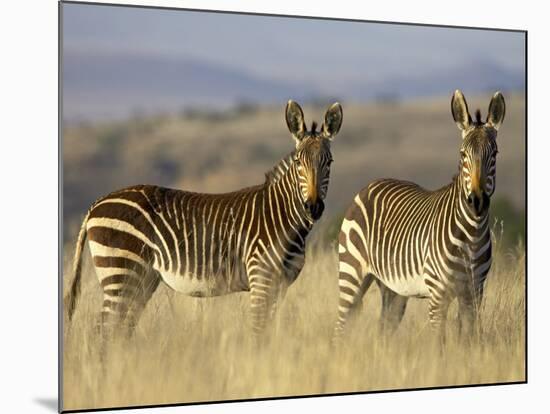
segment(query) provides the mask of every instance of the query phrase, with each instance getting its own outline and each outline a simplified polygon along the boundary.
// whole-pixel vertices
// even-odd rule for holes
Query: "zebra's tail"
[[[86,226],[89,216],[89,210],[83,221],[78,235],[73,262],[73,271],[74,277],[69,291],[64,300],[64,304],[68,315],[69,321],[71,320],[75,310],[77,300],[80,294],[81,277],[82,269],[82,251],[87,238],[87,231]]]

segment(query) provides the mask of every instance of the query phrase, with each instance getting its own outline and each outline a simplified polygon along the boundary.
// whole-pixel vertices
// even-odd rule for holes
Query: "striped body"
[[[386,318],[396,317],[400,320],[406,304],[406,298],[413,297],[427,298],[431,299],[430,318],[434,324],[442,324],[449,302],[455,298],[470,298],[472,292],[480,295],[491,264],[491,243],[488,214],[478,218],[470,214],[461,196],[459,180],[456,176],[451,184],[437,191],[428,191],[413,183],[389,179],[375,181],[357,195],[344,217],[339,237],[339,284],[340,288],[339,325],[342,329],[350,309],[356,305],[373,278],[378,280],[383,293],[383,300],[399,302],[398,315],[382,315]],[[399,321],[383,321],[394,324]]]
[[[427,191],[413,183],[395,180],[381,180],[374,182],[356,196],[343,221],[339,241],[340,271],[345,272],[349,267],[348,261],[357,263],[361,273],[372,272],[386,286],[398,294],[404,296],[428,297],[465,289],[464,284],[471,285],[472,277],[479,289],[483,283],[491,262],[491,241],[487,215],[480,217],[471,216],[461,199],[457,177],[453,183],[437,191]]]
[[[293,206],[297,211],[294,217],[290,216],[291,203],[284,199],[284,195],[276,185],[266,185],[220,195],[202,194],[168,189],[152,186],[136,186],[115,192],[95,203],[90,212],[86,227],[95,264],[103,287],[109,288],[105,279],[117,270],[101,266],[106,253],[116,257],[125,256],[156,272],[168,286],[177,291],[192,296],[215,296],[230,293],[250,290],[250,282],[247,276],[247,269],[252,269],[260,264],[282,270],[285,280],[294,281],[304,263],[305,237],[312,224],[305,216],[304,211],[298,212],[300,206]],[[272,220],[273,212],[277,212],[277,221]],[[277,226],[275,233],[272,226]]]
[[[500,115],[485,123],[481,122],[479,112],[475,123],[471,121],[462,95],[457,91],[454,98],[462,100],[464,111],[463,138],[459,171],[450,184],[436,191],[429,191],[411,182],[388,179],[374,181],[356,195],[343,220],[339,236],[339,307],[334,339],[341,336],[351,311],[357,309],[371,283],[376,280],[382,295],[381,324],[383,328],[395,329],[404,315],[408,297],[429,298],[429,318],[433,327],[439,328],[442,339],[449,305],[454,299],[458,299],[462,325],[472,334],[483,294],[484,283],[491,266],[492,254],[489,221],[489,199],[494,191],[496,168],[496,131],[503,117],[503,107],[495,109]],[[502,96],[497,93],[494,99],[500,100]],[[456,109],[455,120],[460,115]]]

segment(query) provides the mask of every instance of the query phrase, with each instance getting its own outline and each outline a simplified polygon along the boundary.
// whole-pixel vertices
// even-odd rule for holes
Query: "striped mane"
[[[265,181],[266,184],[270,184],[278,181],[288,170],[292,164],[295,152],[295,150],[290,153],[284,157],[271,169],[265,173],[266,180]]]

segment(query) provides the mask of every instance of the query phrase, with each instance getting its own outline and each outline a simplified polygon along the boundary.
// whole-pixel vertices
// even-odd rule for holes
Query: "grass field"
[[[338,296],[336,252],[328,245],[338,232],[342,212],[359,189],[375,178],[393,177],[414,181],[431,190],[449,183],[458,166],[460,135],[450,115],[450,96],[399,102],[344,103],[344,124],[332,147],[334,162],[325,213],[309,238],[306,265],[281,306],[264,347],[255,350],[251,336],[248,293],[205,299],[182,296],[161,285],[145,311],[132,342],[112,344],[104,365],[100,365],[100,343],[94,329],[103,298],[86,249],[82,294],[72,325],[64,330],[64,409],[189,402],[468,384],[520,381],[525,380],[525,249],[516,240],[524,235],[525,193],[524,94],[510,94],[506,96],[507,115],[498,137],[497,187],[491,209],[495,218],[505,221],[504,234],[499,231],[495,260],[488,279],[481,317],[482,340],[468,345],[457,340],[454,323],[450,323],[446,348],[440,353],[436,337],[427,324],[427,301],[410,299],[404,320],[392,339],[384,341],[377,329],[381,295],[374,284],[365,296],[363,308],[340,349],[330,350],[329,341],[336,317]],[[124,120],[113,123],[66,125],[63,132],[64,289],[69,287],[73,247],[83,214],[94,199],[115,189],[138,183],[148,183],[201,192],[221,192],[261,183],[267,170],[294,147],[283,118],[284,102],[279,106],[261,107],[225,113],[185,113]],[[324,104],[303,106],[308,124],[314,119],[319,121],[326,108]],[[471,111],[480,106],[485,117],[490,95],[467,96]],[[456,304],[449,312],[450,321],[456,321]]]
[[[468,345],[458,340],[456,333],[456,304],[449,311],[448,341],[440,353],[436,337],[427,324],[427,301],[410,299],[404,320],[393,337],[383,341],[377,326],[380,304],[379,290],[374,284],[365,296],[362,310],[348,332],[345,343],[336,350],[330,350],[329,341],[336,316],[338,295],[337,280],[337,255],[333,249],[320,248],[320,244],[310,243],[306,265],[297,281],[291,286],[271,328],[268,341],[262,349],[255,349],[251,336],[247,292],[216,298],[192,298],[177,294],[161,285],[145,311],[132,341],[112,343],[103,366],[99,357],[100,342],[93,328],[103,298],[86,252],[82,295],[70,329],[66,326],[64,337],[64,409],[189,402],[422,387],[520,381],[525,380],[525,259],[523,245],[505,249],[497,243],[495,260],[488,279],[481,315],[482,339]],[[64,280],[66,292],[73,275],[66,275]],[[66,265],[73,259],[66,254]]]

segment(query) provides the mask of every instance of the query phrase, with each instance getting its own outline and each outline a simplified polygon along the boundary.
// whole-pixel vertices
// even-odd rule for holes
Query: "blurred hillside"
[[[260,107],[244,104],[219,112],[192,110],[159,116],[135,116],[128,120],[99,123],[82,123],[65,127],[63,131],[63,176],[64,240],[72,242],[86,209],[99,196],[128,185],[146,183],[202,192],[225,192],[264,182],[264,173],[295,147],[284,121],[284,101],[280,105]],[[326,212],[323,219],[326,223],[335,222],[358,191],[376,177],[393,177],[414,181],[429,189],[435,189],[448,183],[457,170],[460,135],[450,114],[450,96],[399,102],[392,99],[379,100],[370,104],[342,103],[344,108],[344,123],[341,131],[332,144],[334,163],[332,168]],[[498,137],[497,188],[493,205],[516,233],[522,235],[525,194],[524,95],[506,95],[507,115]],[[312,120],[321,121],[328,103],[303,105],[308,126]],[[466,96],[471,112],[479,107],[485,117],[491,94],[480,96]]]
[[[466,94],[525,89],[523,68],[510,68],[486,57],[473,59],[445,68],[425,66],[421,72],[416,68],[395,73],[389,70],[383,74],[375,74],[370,66],[368,71],[355,76],[344,76],[315,83],[308,79],[299,81],[290,76],[280,79],[271,77],[266,74],[255,74],[249,70],[218,64],[196,58],[149,55],[141,55],[125,52],[98,52],[66,50],[63,57],[64,85],[64,119],[69,122],[81,120],[94,121],[121,120],[136,112],[151,114],[176,111],[183,107],[188,109],[200,106],[218,110],[229,108],[240,101],[253,102],[258,105],[271,105],[275,102],[285,102],[288,96],[301,101],[315,97],[337,96],[341,99],[365,103],[382,98],[412,99],[446,94],[450,85],[462,85]],[[471,72],[470,67],[475,67],[475,77]]]

